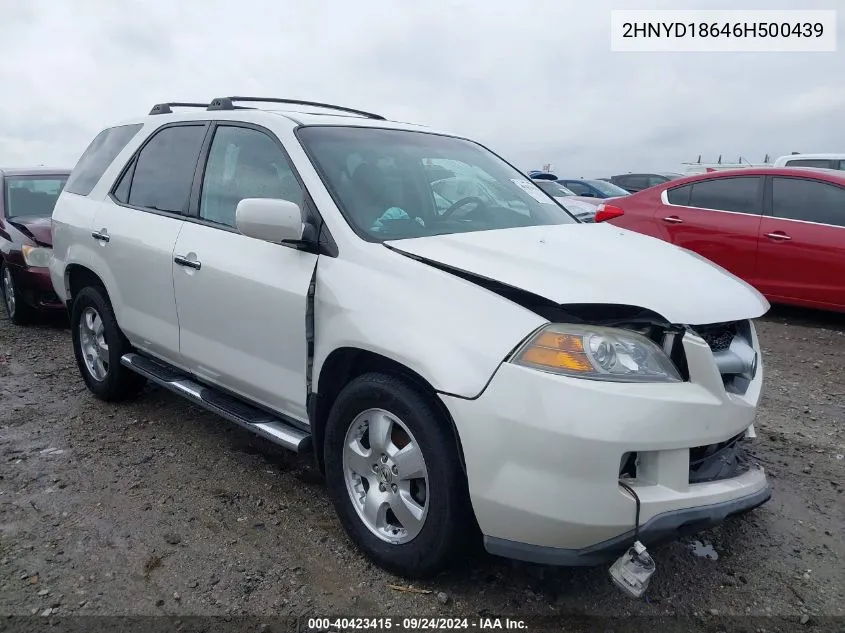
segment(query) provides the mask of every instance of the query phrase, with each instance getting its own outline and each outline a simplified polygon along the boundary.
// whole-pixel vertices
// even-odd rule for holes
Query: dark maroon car
[[[0,258],[0,288],[9,319],[16,324],[24,324],[29,321],[40,311],[66,309],[54,293],[48,269],[52,246],[51,229],[51,217],[53,208],[69,176],[70,170],[51,170],[42,169],[0,169]]]

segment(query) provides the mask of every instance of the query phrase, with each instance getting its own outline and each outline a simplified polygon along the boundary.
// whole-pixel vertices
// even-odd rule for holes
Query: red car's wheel
[[[16,283],[10,268],[4,263],[0,265],[0,281],[2,281],[2,293],[7,314],[11,322],[17,325],[24,325],[30,322],[33,316],[33,311],[31,307],[25,303]]]

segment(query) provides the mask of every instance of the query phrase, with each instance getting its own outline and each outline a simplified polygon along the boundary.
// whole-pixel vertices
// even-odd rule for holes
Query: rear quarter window
[[[692,187],[691,185],[687,185],[667,190],[667,199],[670,204],[682,206],[689,206],[689,204]]]
[[[108,128],[100,132],[89,145],[73,169],[65,187],[65,191],[79,195],[88,196],[111,163],[141,129],[144,125],[139,123]]]

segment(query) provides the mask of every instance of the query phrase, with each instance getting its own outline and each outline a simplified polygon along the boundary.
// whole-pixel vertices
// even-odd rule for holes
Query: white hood
[[[769,309],[769,302],[748,284],[696,254],[668,243],[607,224],[567,224],[475,232],[390,241],[385,243],[397,250],[498,281],[533,293],[560,304],[589,303],[625,304],[650,309],[673,323],[699,325],[759,317]]]

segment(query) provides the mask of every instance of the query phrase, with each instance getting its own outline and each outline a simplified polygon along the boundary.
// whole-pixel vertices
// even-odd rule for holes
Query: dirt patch
[[[451,614],[766,615],[845,615],[845,477],[845,317],[788,310],[776,310],[757,324],[764,351],[765,395],[756,426],[759,437],[755,454],[768,470],[775,493],[767,505],[689,541],[665,545],[652,552],[659,568],[645,601],[629,601],[614,588],[605,569],[559,569],[520,564],[483,555],[432,581],[416,585],[432,593],[396,591],[389,586],[409,584],[368,564],[345,537],[309,459],[292,456],[163,390],[148,388],[137,401],[115,407],[95,400],[85,389],[73,361],[69,332],[60,324],[20,328],[0,321],[0,613],[30,615],[49,609],[58,614],[301,615],[306,613],[447,615]]]

